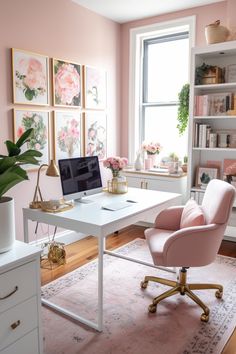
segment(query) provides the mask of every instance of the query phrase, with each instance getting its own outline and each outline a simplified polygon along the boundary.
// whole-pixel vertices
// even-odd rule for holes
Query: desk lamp
[[[42,164],[38,170],[37,178],[37,182],[34,194],[33,200],[30,204],[30,208],[34,209],[38,209],[41,208],[41,204],[43,201],[42,195],[41,192],[39,185],[40,173],[42,168],[44,167],[48,167],[46,171],[46,175],[48,176],[55,177],[59,177],[59,172],[54,160],[50,160],[50,165],[46,164]]]

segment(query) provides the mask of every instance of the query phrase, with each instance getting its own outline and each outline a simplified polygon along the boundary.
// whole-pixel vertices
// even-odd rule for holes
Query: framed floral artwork
[[[17,49],[12,48],[12,66],[13,88],[13,102],[19,104],[45,105],[49,105],[49,79],[48,70],[49,58],[46,56]]]
[[[107,135],[107,129],[106,116],[105,112],[92,112],[88,112],[84,114],[85,126],[85,156],[97,156],[100,160],[106,158]]]
[[[15,109],[13,114],[14,118],[13,122],[14,132],[14,141],[16,142],[20,137],[27,129],[34,128],[34,133],[29,142],[22,146],[22,152],[29,149],[34,149],[39,151],[42,153],[42,157],[40,159],[40,164],[48,164],[49,162],[50,141],[49,137],[50,137],[49,131],[50,127],[49,116],[50,115],[49,111],[39,110],[35,110]],[[35,165],[27,165],[27,169],[35,169]]]
[[[84,66],[84,77],[85,85],[84,100],[84,104],[86,109],[105,109],[106,107],[106,72],[90,66]]]
[[[205,189],[208,183],[213,179],[217,179],[219,174],[218,168],[208,167],[200,166],[197,168],[196,177],[196,186],[201,188],[204,189]]]
[[[54,137],[55,155],[55,159],[57,160],[65,158],[71,158],[81,156],[82,131],[81,126],[82,126],[81,121],[81,115],[80,111],[75,111],[54,111]]]
[[[81,84],[82,82],[81,78],[82,72],[81,65],[77,63],[73,63],[62,60],[57,59],[53,59],[53,96],[54,106],[75,107],[81,107]]]

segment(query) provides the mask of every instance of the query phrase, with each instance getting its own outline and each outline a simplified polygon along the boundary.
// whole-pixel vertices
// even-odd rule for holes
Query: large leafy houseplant
[[[37,158],[42,156],[41,152],[31,149],[21,152],[21,148],[26,142],[30,140],[34,133],[34,129],[32,128],[25,131],[21,136],[16,143],[9,140],[5,141],[6,147],[7,147],[8,155],[0,155],[0,201],[5,193],[17,184],[23,181],[28,179],[27,172],[20,166],[28,164],[38,165],[39,161],[38,162]]]
[[[179,130],[179,134],[182,135],[185,131],[187,127],[188,123],[189,113],[189,96],[190,86],[187,82],[187,84],[184,84],[181,90],[178,95],[179,101],[178,113],[177,118],[178,121],[177,128]]]

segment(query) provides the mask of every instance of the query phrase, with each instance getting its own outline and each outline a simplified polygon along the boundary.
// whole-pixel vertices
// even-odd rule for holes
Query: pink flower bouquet
[[[103,161],[104,168],[105,167],[111,169],[113,176],[114,177],[118,177],[120,172],[128,163],[128,159],[123,157],[110,157]]]
[[[159,154],[159,153],[161,149],[161,147],[160,143],[156,142],[152,142],[146,143],[148,142],[143,142],[142,145],[142,150],[147,152],[147,154],[151,155],[158,154]]]

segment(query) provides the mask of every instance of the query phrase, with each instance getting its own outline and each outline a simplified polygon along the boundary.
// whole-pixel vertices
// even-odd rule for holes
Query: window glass
[[[178,93],[184,83],[188,82],[188,70],[189,42],[188,38],[183,38],[185,39],[174,40],[163,42],[159,42],[152,44],[148,44],[147,49],[147,102],[155,102],[178,101]]]
[[[161,144],[162,148],[159,158],[165,157],[174,152],[182,159],[187,153],[187,131],[180,137],[176,128],[177,123],[176,119],[178,106],[159,106],[155,107],[145,107],[145,134],[144,141],[157,141]]]

